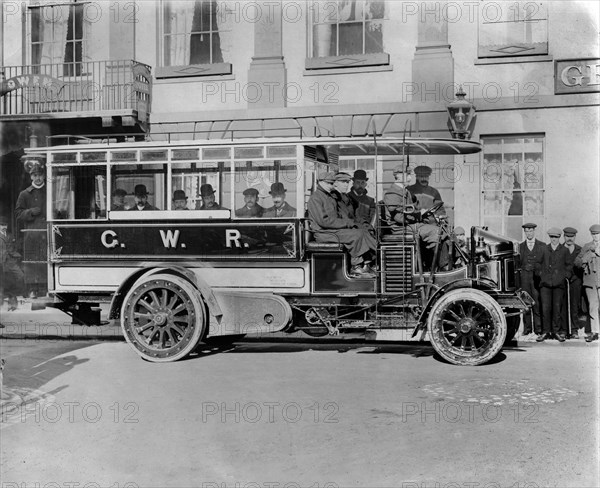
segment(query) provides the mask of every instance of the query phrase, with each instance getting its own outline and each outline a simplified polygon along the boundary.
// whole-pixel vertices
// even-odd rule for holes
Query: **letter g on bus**
[[[102,233],[101,237],[101,241],[104,247],[108,248],[109,249],[118,246],[119,242],[116,238],[117,234],[113,231],[111,230],[107,230]]]

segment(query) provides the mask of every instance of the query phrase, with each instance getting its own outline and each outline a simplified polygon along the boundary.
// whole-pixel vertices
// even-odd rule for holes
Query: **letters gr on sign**
[[[555,94],[584,93],[600,92],[600,58],[588,58],[584,59],[555,60]]]

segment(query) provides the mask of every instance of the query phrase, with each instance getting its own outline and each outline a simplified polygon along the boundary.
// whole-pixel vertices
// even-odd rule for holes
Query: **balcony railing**
[[[63,112],[92,112],[99,115],[117,111],[138,111],[138,118],[146,119],[150,111],[151,93],[151,75],[149,66],[132,60],[112,60],[107,61],[0,67],[0,115],[15,115],[48,114]]]

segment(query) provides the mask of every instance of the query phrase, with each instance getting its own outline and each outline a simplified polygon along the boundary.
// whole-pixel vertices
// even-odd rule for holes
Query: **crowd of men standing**
[[[552,227],[547,231],[551,243],[545,243],[535,238],[536,224],[527,222],[523,227],[526,239],[520,244],[521,267],[521,287],[533,297],[535,303],[531,310],[524,316],[523,339],[529,340],[534,332],[537,343],[554,338],[563,343],[567,338],[578,339],[582,321],[587,343],[598,339],[599,326],[600,282],[600,224],[594,224],[589,229],[592,240],[582,247],[575,243],[577,229],[570,227],[560,228]],[[584,302],[587,306],[588,314],[582,314]],[[560,237],[564,232],[564,242],[560,244]]]

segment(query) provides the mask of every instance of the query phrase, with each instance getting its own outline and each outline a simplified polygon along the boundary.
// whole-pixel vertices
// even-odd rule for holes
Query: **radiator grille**
[[[382,256],[382,285],[381,283],[382,292],[388,294],[398,294],[408,292],[412,290],[413,265],[413,246],[385,246],[381,248]]]

